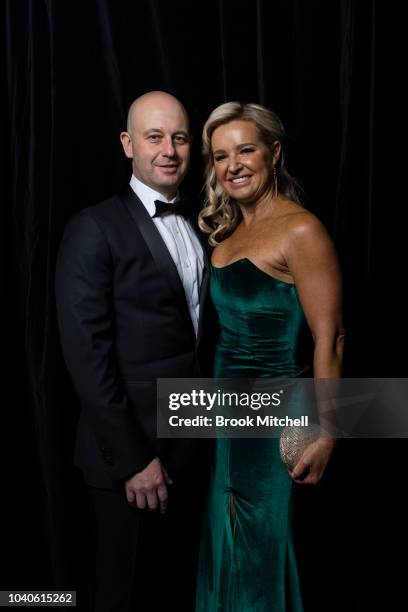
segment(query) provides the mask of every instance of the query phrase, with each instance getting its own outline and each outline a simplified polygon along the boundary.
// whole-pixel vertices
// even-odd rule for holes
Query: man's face
[[[190,141],[188,119],[183,108],[174,100],[166,98],[159,99],[141,101],[134,109],[130,133],[126,132],[122,133],[121,138],[125,153],[129,157],[133,158],[133,173],[142,182],[169,199],[173,198],[188,169],[190,157]]]

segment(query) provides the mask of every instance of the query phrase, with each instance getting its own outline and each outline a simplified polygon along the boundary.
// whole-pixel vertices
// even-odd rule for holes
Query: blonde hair
[[[278,160],[275,165],[276,177],[275,191],[282,193],[292,200],[299,202],[299,186],[295,178],[290,175],[285,167],[285,158],[283,147],[286,141],[286,136],[284,128],[279,118],[275,113],[263,106],[252,103],[229,102],[221,105],[212,111],[204,126],[202,135],[203,145],[203,154],[205,165],[205,201],[204,206],[199,215],[199,227],[204,233],[209,234],[209,243],[214,247],[230,235],[236,227],[241,219],[242,215],[237,203],[227,195],[217,181],[211,147],[211,138],[215,129],[234,120],[249,121],[255,125],[259,133],[261,140],[273,154],[277,141],[281,144],[281,152]],[[275,181],[271,167],[271,182]]]

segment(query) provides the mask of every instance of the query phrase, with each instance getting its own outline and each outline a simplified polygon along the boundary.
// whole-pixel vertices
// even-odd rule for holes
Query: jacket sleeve
[[[97,221],[85,211],[74,216],[67,225],[58,254],[56,268],[56,302],[61,343],[66,364],[86,417],[94,433],[97,444],[105,460],[107,469],[114,480],[126,479],[142,469],[154,458],[155,454],[137,421],[136,412],[129,403],[119,372],[114,349],[113,270],[112,255],[107,241]]]

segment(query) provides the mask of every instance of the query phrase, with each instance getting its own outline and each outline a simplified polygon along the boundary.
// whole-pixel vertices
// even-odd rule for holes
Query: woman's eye
[[[254,151],[254,149],[252,148],[245,148],[241,150],[241,153],[250,153]]]
[[[214,159],[216,162],[221,161],[226,158],[225,157],[224,155],[218,155],[214,157]]]

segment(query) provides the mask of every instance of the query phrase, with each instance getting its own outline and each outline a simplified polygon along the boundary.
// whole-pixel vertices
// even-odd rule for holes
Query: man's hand
[[[317,484],[321,480],[334,449],[336,445],[336,440],[328,437],[323,437],[310,444],[305,450],[298,462],[290,474],[295,482],[301,484]]]
[[[148,508],[151,511],[156,511],[159,507],[162,514],[167,510],[168,499],[167,484],[172,484],[172,482],[158,457],[156,457],[142,470],[126,481],[125,485],[127,501],[134,507],[140,509]]]

